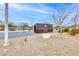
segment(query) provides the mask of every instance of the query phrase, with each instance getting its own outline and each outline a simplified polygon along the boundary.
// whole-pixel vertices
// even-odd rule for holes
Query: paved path
[[[32,31],[23,31],[25,32],[21,31],[9,31],[9,38],[14,38],[26,36],[34,35],[36,34]],[[0,39],[4,39],[4,32],[1,32],[0,30]],[[57,32],[57,30],[53,29],[53,32]]]
[[[21,31],[17,31],[15,32],[9,32],[9,38],[13,38],[26,36],[34,35],[36,34],[32,31],[26,31],[22,32],[24,31],[19,32]],[[0,39],[4,39],[4,32],[0,32]]]

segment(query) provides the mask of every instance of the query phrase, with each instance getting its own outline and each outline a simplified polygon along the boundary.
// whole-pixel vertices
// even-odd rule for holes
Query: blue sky
[[[73,12],[69,17],[68,16],[66,20],[64,20],[63,24],[65,24],[71,21],[71,19],[75,14],[77,9],[77,13],[79,9],[79,7],[78,9],[79,4],[65,3],[17,3],[15,4],[9,4],[9,20],[10,22],[14,22],[15,24],[19,24],[20,25],[22,23],[29,23],[27,24],[32,25],[36,23],[49,23],[54,24],[54,22],[53,17],[54,13],[58,12],[57,13],[60,11],[63,11],[64,9],[68,9],[68,11],[73,11]],[[0,4],[0,20],[4,20],[4,4]]]

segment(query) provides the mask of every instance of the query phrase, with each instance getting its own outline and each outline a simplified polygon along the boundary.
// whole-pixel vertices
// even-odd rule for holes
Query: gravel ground
[[[79,54],[79,37],[78,39],[79,35],[79,34],[75,36],[72,36],[66,33],[61,34],[57,33],[48,33],[52,35],[51,36],[50,38],[44,38],[43,39],[42,34],[38,34],[33,36],[30,36],[26,37],[26,40],[25,39],[25,37],[17,38],[13,39],[9,39],[10,45],[6,47],[1,46],[3,45],[3,40],[0,40],[0,55],[3,56],[78,56]]]

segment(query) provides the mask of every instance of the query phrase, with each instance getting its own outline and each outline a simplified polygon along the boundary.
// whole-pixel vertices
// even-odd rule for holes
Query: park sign
[[[53,25],[51,24],[42,23],[38,23],[34,25],[34,32],[37,33],[46,33],[53,32]]]

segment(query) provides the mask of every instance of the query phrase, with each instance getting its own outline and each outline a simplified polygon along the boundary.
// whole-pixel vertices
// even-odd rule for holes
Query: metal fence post
[[[8,3],[5,3],[5,33],[4,40],[5,38],[4,42],[4,46],[8,46],[9,45],[8,40]]]

